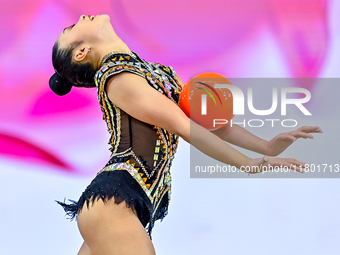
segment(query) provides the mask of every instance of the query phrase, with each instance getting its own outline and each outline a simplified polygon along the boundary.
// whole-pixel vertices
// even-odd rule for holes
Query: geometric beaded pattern
[[[121,128],[120,109],[110,101],[105,91],[105,84],[110,77],[116,74],[126,71],[134,73],[146,79],[149,85],[178,105],[179,103],[179,97],[182,89],[178,81],[175,76],[175,72],[172,67],[146,61],[142,59],[135,53],[119,53],[115,52],[107,55],[104,59],[100,68],[95,75],[95,81],[97,88],[98,98],[103,114],[103,118],[107,125],[108,131],[110,135],[109,143],[112,154],[110,159],[116,159],[116,162],[108,165],[101,170],[98,174],[104,171],[127,170],[142,188],[150,200],[154,208],[155,213],[164,195],[167,194],[170,202],[171,186],[171,179],[170,168],[176,152],[179,140],[177,136],[160,127],[154,125],[150,125],[158,136],[155,147],[152,166],[148,166],[151,172],[146,169],[147,166],[140,160],[131,147],[123,152],[117,153],[118,148],[121,136]],[[135,167],[135,163],[130,163],[129,157],[133,157],[138,163],[140,167]]]

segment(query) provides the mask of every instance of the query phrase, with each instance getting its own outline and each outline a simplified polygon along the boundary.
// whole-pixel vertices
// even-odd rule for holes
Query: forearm
[[[241,147],[245,149],[249,150],[265,155],[266,153],[265,149],[266,147],[267,141],[260,138],[254,135],[245,129],[233,123],[232,127],[225,127],[220,129],[222,130],[211,131],[223,140],[234,145]]]
[[[181,137],[202,152],[207,155],[215,159],[224,163],[229,164],[238,168],[249,165],[249,158],[233,148],[222,140],[216,135],[210,132],[203,127],[192,121],[190,121],[190,131],[185,134],[182,134]]]

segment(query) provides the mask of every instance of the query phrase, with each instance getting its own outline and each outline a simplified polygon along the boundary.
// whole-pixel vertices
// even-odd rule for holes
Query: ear
[[[88,47],[81,46],[80,48],[79,46],[75,53],[74,58],[75,61],[80,62],[85,59],[89,51]]]

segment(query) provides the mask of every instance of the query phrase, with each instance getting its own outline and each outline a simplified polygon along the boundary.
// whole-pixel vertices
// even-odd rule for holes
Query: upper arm
[[[111,102],[133,117],[141,121],[158,126],[170,132],[178,135],[185,139],[189,138],[190,120],[180,108],[178,105],[162,94],[150,86],[147,81],[143,77],[129,73],[123,72],[112,77],[107,81],[106,89],[108,96]]]

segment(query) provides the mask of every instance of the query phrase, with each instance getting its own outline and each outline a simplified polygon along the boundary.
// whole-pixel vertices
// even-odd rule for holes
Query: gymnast
[[[303,162],[289,158],[275,158],[299,138],[314,138],[310,133],[322,132],[319,127],[304,126],[294,131],[280,134],[269,141],[263,140],[235,124],[231,129],[227,126],[211,132],[196,123],[186,116],[179,106],[179,97],[184,84],[171,66],[146,61],[130,49],[127,44],[120,39],[113,29],[108,15],[89,16],[81,15],[77,23],[64,29],[53,46],[52,60],[55,71],[48,82],[51,88],[57,95],[66,95],[74,87],[96,88],[99,102],[110,136],[109,140],[111,156],[107,163],[96,175],[77,201],[71,203],[59,202],[71,218],[77,217],[78,226],[84,242],[77,255],[139,255],[150,255],[155,253],[151,238],[151,232],[156,220],[163,219],[167,214],[171,191],[171,179],[170,168],[175,155],[180,137],[207,155],[217,160],[235,167],[252,166],[250,173],[262,172],[264,166],[292,166],[297,172],[303,172],[302,166],[309,167]],[[262,157],[253,159],[244,155],[232,147],[228,143],[265,155]]]

